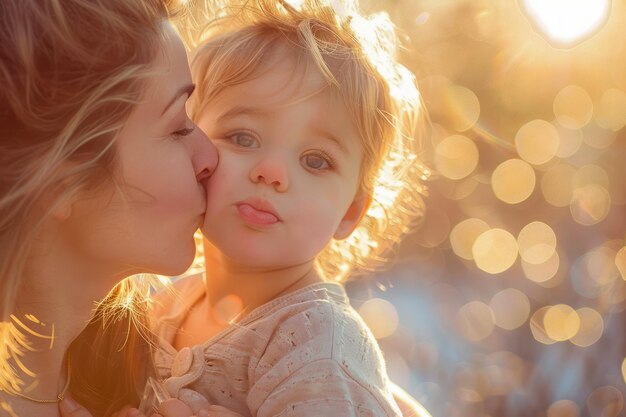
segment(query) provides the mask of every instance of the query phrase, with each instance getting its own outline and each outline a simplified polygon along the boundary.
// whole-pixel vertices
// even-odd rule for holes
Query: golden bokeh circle
[[[501,291],[494,295],[490,301],[489,305],[493,312],[495,320],[495,324],[499,327],[508,330],[513,330],[523,325],[529,317],[530,311],[530,303],[528,297],[520,290],[513,288],[509,288]]]
[[[469,260],[473,260],[472,248],[477,237],[488,230],[489,230],[489,225],[483,220],[476,218],[470,218],[462,221],[453,227],[449,237],[452,249],[456,255],[464,259]]]
[[[495,228],[484,232],[477,237],[472,247],[472,254],[475,262],[478,268],[490,274],[497,274],[505,271],[511,267],[517,258],[518,251],[517,242],[514,236],[509,232],[503,229]]]
[[[531,332],[535,340],[543,344],[550,345],[557,342],[549,336],[547,332],[545,327],[544,320],[546,314],[549,310],[551,306],[545,306],[535,311],[531,317],[529,324],[530,326]]]
[[[614,131],[620,131],[626,124],[626,94],[624,91],[617,89],[608,89],[603,93],[595,110],[594,116],[597,124],[602,127]]]
[[[598,223],[605,219],[611,208],[611,198],[608,191],[600,185],[593,184],[577,188],[573,192],[573,196],[570,205],[570,211],[573,218],[577,223],[587,226],[593,225]]]
[[[547,410],[546,417],[579,417],[580,413],[580,410],[578,406],[574,401],[570,400],[560,400],[551,404]]]
[[[581,347],[587,347],[592,345],[598,341],[602,335],[604,330],[604,322],[600,313],[593,309],[588,307],[584,307],[577,310],[576,311],[580,319],[580,330],[569,340],[574,344]]]
[[[534,264],[526,262],[522,259],[521,265],[526,278],[537,283],[543,283],[548,281],[556,275],[560,266],[560,258],[558,252],[554,251],[551,256],[546,262],[539,264]]]
[[[576,335],[580,328],[581,321],[576,311],[571,306],[564,304],[559,304],[550,307],[546,312],[543,318],[543,322],[546,333],[550,339],[557,341],[565,341],[570,339]]]
[[[492,172],[491,183],[493,191],[497,198],[502,201],[509,204],[517,204],[527,199],[532,193],[534,189],[536,180],[535,173],[532,167],[526,162],[519,159],[510,159],[503,162]]]
[[[451,128],[458,132],[463,132],[475,125],[479,118],[481,109],[477,95],[469,88],[457,85],[449,85],[447,89],[446,102],[446,109],[447,113],[451,119],[450,122]]]
[[[375,338],[380,339],[390,336],[396,332],[399,324],[399,318],[398,313],[394,305],[388,301],[380,298],[372,298],[361,305],[358,311],[360,315],[368,326]]]
[[[559,135],[559,145],[556,154],[557,157],[562,158],[567,158],[577,153],[581,146],[583,142],[583,134],[582,130],[578,129],[569,129],[557,124],[555,127]]]
[[[434,159],[437,171],[443,176],[450,179],[457,180],[464,178],[471,174],[478,164],[479,156],[478,149],[472,140],[462,135],[453,135],[444,139],[436,146]]]
[[[572,179],[572,188],[574,189],[595,184],[599,185],[608,190],[609,188],[609,176],[605,169],[597,165],[592,164],[588,164],[579,168],[574,175]]]
[[[575,85],[569,85],[561,90],[556,96],[553,102],[553,110],[557,120],[562,126],[572,129],[579,129],[586,125],[591,120],[593,113],[593,102],[588,92],[584,89]]]
[[[548,162],[555,157],[559,148],[560,139],[558,130],[550,123],[544,120],[537,119],[526,123],[519,129],[515,137],[515,144],[517,152],[523,160],[535,165],[540,165]]]
[[[553,255],[556,249],[557,241],[555,233],[550,226],[542,222],[536,221],[528,224],[521,230],[518,236],[517,241],[521,258],[526,262],[532,264],[542,264],[548,261]]]

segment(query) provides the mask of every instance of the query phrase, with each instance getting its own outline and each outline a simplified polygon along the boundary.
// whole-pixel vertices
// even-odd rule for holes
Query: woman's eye
[[[176,131],[171,135],[174,137],[178,139],[190,135],[195,129],[195,125],[189,128],[184,128]]]
[[[304,155],[301,159],[305,166],[312,169],[317,170],[327,170],[332,168],[332,164],[328,159],[321,155],[315,154]]]
[[[246,148],[258,148],[259,144],[258,140],[254,137],[248,134],[242,133],[237,133],[228,137],[235,145]]]

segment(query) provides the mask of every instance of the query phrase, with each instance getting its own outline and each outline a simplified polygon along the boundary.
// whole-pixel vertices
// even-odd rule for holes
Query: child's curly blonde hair
[[[212,20],[201,31],[193,30],[182,34],[195,53],[191,68],[197,89],[190,102],[191,117],[197,119],[209,103],[226,88],[249,81],[256,76],[272,51],[285,48],[302,62],[312,63],[327,80],[329,87],[338,92],[358,129],[364,150],[361,189],[372,198],[370,207],[356,230],[346,240],[332,240],[316,260],[316,268],[324,279],[340,281],[353,272],[382,266],[388,253],[406,232],[422,218],[424,207],[422,196],[425,192],[424,182],[430,173],[420,161],[425,117],[413,74],[397,62],[397,38],[392,24],[385,13],[365,17],[359,14],[355,5],[345,4],[341,13],[323,0],[300,0],[296,4],[273,0],[249,0],[224,6]],[[215,16],[215,11],[206,9],[206,15]]]

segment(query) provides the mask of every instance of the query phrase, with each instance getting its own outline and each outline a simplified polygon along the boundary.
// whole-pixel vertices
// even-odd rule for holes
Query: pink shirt
[[[171,345],[177,330],[192,305],[204,295],[203,283],[197,276],[177,282],[180,297],[165,303],[155,326],[156,332],[163,340],[155,359],[158,372],[170,394],[189,404],[195,412],[204,405],[212,404],[224,406],[244,416],[269,417],[282,416],[378,416],[395,417],[401,415],[393,397],[382,354],[371,332],[349,303],[343,287],[335,283],[320,283],[311,285],[273,300],[255,309],[238,322],[204,343],[177,351]]]

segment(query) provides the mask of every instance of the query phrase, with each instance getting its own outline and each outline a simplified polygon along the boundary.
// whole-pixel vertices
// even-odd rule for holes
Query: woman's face
[[[203,222],[205,210],[205,181],[218,163],[216,150],[205,134],[193,124],[187,116],[185,104],[193,89],[186,53],[180,39],[169,24],[164,24],[164,47],[157,54],[154,66],[155,75],[149,80],[141,103],[137,105],[117,139],[114,180],[107,191],[79,199],[73,203],[64,228],[74,250],[91,269],[99,267],[101,272],[123,275],[141,272],[152,272],[167,275],[180,274],[189,266],[195,255],[194,233]]]

